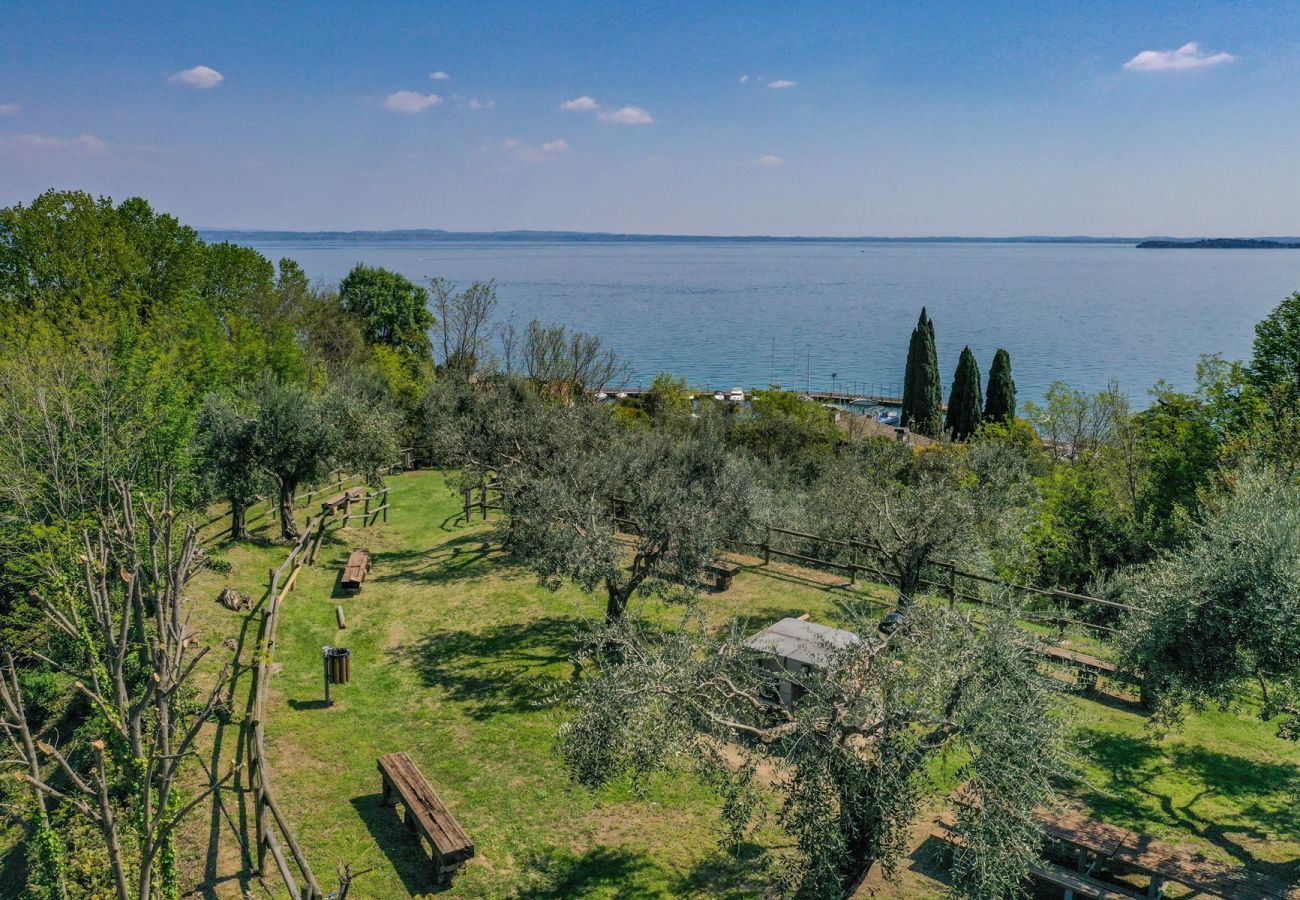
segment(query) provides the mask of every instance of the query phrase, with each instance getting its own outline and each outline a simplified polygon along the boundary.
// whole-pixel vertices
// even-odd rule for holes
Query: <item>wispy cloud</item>
[[[405,114],[414,114],[443,103],[443,98],[436,94],[424,94],[407,90],[401,90],[388,95],[383,102],[384,109]]]
[[[634,125],[652,124],[654,120],[648,111],[640,107],[628,105],[614,110],[601,112],[598,118],[602,121],[621,124]]]
[[[429,74],[430,79],[437,81],[443,81],[451,79],[451,75],[445,71],[439,70]]]
[[[64,138],[33,134],[21,134],[0,137],[0,157],[12,159],[25,163],[44,163],[70,158],[102,158],[110,155],[110,146],[106,141],[94,135],[84,134],[74,138]]]
[[[597,112],[599,120],[605,122],[630,125],[652,124],[654,120],[650,113],[642,107],[627,105],[614,109],[606,109],[592,97],[584,95],[564,102],[559,109],[574,112]]]
[[[1235,60],[1234,56],[1225,52],[1210,54],[1202,53],[1196,42],[1190,42],[1177,49],[1164,51],[1146,50],[1139,53],[1122,66],[1125,70],[1151,71],[1188,70],[1216,65]]]
[[[593,111],[599,109],[599,104],[590,96],[584,95],[562,103],[559,109],[567,111],[576,111],[580,112]]]
[[[19,113],[22,108],[20,104],[14,103],[8,103],[4,104],[0,104],[0,115],[14,115]]]
[[[224,76],[218,71],[205,65],[199,65],[191,68],[174,73],[169,76],[169,81],[198,89],[211,89],[219,84],[224,80]]]
[[[744,74],[739,77],[739,84],[746,84],[750,81],[750,77],[748,74]]]
[[[520,161],[527,163],[544,163],[555,159],[558,155],[568,152],[570,148],[567,142],[562,139],[546,142],[537,147],[531,146],[511,138],[502,142],[502,149]]]
[[[755,163],[762,166],[776,166],[781,164],[785,161],[781,157],[770,154],[766,154],[759,157],[755,160]]]
[[[778,79],[770,82],[767,86],[772,89],[788,89],[797,86],[797,82],[792,80]]]
[[[490,109],[494,108],[495,104],[493,99],[481,100],[478,98],[469,98],[465,104],[470,110]]]

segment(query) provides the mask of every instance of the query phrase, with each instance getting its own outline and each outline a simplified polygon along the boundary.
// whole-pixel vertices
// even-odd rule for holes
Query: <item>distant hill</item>
[[[1137,244],[1138,249],[1300,249],[1300,242],[1262,239],[1224,238],[1188,240],[1148,240]]]

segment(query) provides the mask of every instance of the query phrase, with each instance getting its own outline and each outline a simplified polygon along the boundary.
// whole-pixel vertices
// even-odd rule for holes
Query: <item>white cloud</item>
[[[16,103],[8,103],[4,104],[0,104],[0,115],[13,115],[19,113],[21,110],[21,105]]]
[[[1142,51],[1122,66],[1126,70],[1148,71],[1186,70],[1216,65],[1235,60],[1234,56],[1225,52],[1204,55],[1196,42],[1190,42],[1175,50],[1160,51],[1152,50]]]
[[[97,136],[86,134],[73,138],[51,137],[34,133],[0,137],[0,157],[13,158],[22,162],[37,163],[49,162],[61,158],[107,157],[110,152],[109,144]]]
[[[470,98],[467,103],[468,108],[474,110],[494,108],[495,104],[493,99],[489,98],[485,102],[477,98]]]
[[[795,87],[797,83],[796,81],[780,79],[771,81],[767,86],[773,89],[786,89]]]
[[[543,163],[553,160],[560,154],[567,152],[570,148],[567,142],[562,139],[546,142],[537,147],[524,144],[516,139],[510,138],[502,142],[502,149],[524,163]]]
[[[391,111],[407,114],[412,114],[420,112],[430,107],[440,105],[443,101],[441,97],[435,94],[424,95],[414,91],[402,90],[388,95],[383,102],[384,108]]]
[[[216,70],[204,65],[199,65],[188,69],[177,72],[169,76],[169,81],[200,89],[209,89],[215,87],[224,80],[224,76]]]
[[[774,166],[782,164],[784,161],[781,157],[770,154],[766,154],[759,157],[755,160],[756,164],[764,166]]]
[[[451,75],[445,71],[439,70],[429,74],[430,79],[437,81],[443,81],[451,79]]]
[[[740,84],[746,84],[750,81],[750,76],[746,74],[740,76],[739,81]]]
[[[615,110],[600,113],[599,117],[601,121],[623,124],[633,125],[650,124],[654,121],[649,112],[642,108],[628,105]]]
[[[584,95],[561,104],[560,109],[567,111],[577,111],[582,112],[599,110],[599,103],[589,96]]]

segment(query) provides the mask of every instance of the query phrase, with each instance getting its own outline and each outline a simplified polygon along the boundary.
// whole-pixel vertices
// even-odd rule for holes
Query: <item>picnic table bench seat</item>
[[[1093,878],[1089,875],[1049,862],[1043,862],[1029,867],[1031,877],[1064,888],[1068,897],[1072,896],[1092,898],[1096,900],[1145,900],[1147,895],[1132,888],[1127,888]],[[954,846],[964,846],[964,841],[955,829],[957,819],[950,811],[940,815],[931,831],[932,836]]]
[[[1078,855],[1079,869],[1077,873],[1059,865],[1033,874],[1065,888],[1067,897],[1073,894],[1091,897],[1162,897],[1166,886],[1171,883],[1189,888],[1199,896],[1219,897],[1225,900],[1290,900],[1300,895],[1300,891],[1286,883],[1258,872],[1218,861],[1135,832],[1093,819],[1077,810],[1063,807],[1040,807],[1036,814],[1047,836]],[[1148,893],[1124,893],[1128,888],[1092,878],[1093,867],[1099,863],[1150,878]],[[955,844],[961,843],[953,830],[957,818],[950,811],[941,816],[932,834]],[[976,806],[980,798],[964,784],[949,797],[959,805]],[[1089,885],[1077,886],[1048,876],[1085,878],[1111,893],[1088,893]]]
[[[1069,666],[1076,670],[1078,685],[1085,690],[1094,690],[1099,676],[1114,677],[1119,676],[1119,668],[1115,663],[1097,657],[1049,644],[1035,644],[1035,650],[1049,661]]]
[[[371,562],[369,550],[364,548],[352,551],[344,568],[340,584],[343,590],[350,592],[355,592],[359,591],[371,568]]]
[[[715,560],[705,567],[706,573],[713,577],[716,589],[720,591],[725,591],[729,589],[735,576],[740,570],[740,566],[721,560]]]
[[[365,497],[365,487],[359,485],[344,491],[322,502],[321,507],[323,513],[331,513],[349,503],[358,502]]]
[[[377,758],[377,768],[381,775],[383,804],[388,805],[394,802],[394,793],[405,807],[404,822],[409,830],[421,832],[430,843],[435,886],[447,886],[460,866],[476,855],[474,845],[465,831],[406,752],[398,751]]]

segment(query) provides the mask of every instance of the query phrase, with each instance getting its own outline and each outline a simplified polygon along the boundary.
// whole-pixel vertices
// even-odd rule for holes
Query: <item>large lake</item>
[[[293,257],[316,279],[337,283],[356,262],[384,266],[416,279],[440,275],[461,282],[496,279],[502,311],[525,323],[532,318],[598,333],[630,361],[633,385],[665,370],[687,376],[694,385],[716,389],[777,383],[797,387],[840,388],[897,390],[910,333],[923,304],[935,320],[945,391],[963,344],[972,346],[985,373],[998,346],[1008,348],[1022,399],[1038,399],[1056,379],[1093,392],[1115,379],[1141,405],[1157,379],[1190,388],[1199,355],[1218,352],[1230,358],[1249,358],[1254,324],[1300,285],[1300,250],[1138,250],[1128,245],[1025,244],[689,243],[278,241],[252,242],[269,258]]]

